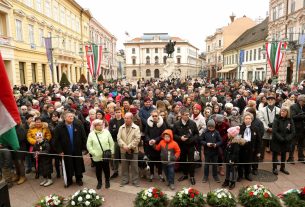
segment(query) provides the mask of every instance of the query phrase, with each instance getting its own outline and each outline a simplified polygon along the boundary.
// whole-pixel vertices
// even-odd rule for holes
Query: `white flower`
[[[221,196],[220,194],[219,194],[217,194],[217,198],[219,198],[220,200]]]
[[[149,193],[152,193],[153,190],[150,188],[148,190]]]
[[[183,190],[184,194],[188,194],[189,189],[188,191],[188,189],[185,189]]]
[[[42,203],[45,201],[43,200],[39,201]]]
[[[75,202],[73,201],[71,201],[71,205],[74,206],[75,206]]]
[[[81,197],[82,196],[78,197],[78,201],[80,202],[84,199]]]
[[[148,197],[152,197],[152,193],[148,193],[147,195]]]
[[[102,200],[103,203],[105,200],[103,196],[101,200]]]
[[[91,197],[88,193],[86,196],[86,199],[90,199]]]
[[[85,189],[84,188],[83,193],[87,194],[87,190]]]
[[[90,204],[89,200],[88,202],[87,200],[85,203],[86,206],[89,206]]]
[[[99,198],[98,194],[96,197],[97,201]]]
[[[91,194],[96,194],[96,191],[94,189],[90,189],[89,192]]]

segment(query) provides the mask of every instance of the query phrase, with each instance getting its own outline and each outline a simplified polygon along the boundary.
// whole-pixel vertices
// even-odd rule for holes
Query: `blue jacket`
[[[154,110],[156,109],[152,106],[151,106],[148,108],[144,106],[139,110],[139,116],[141,120],[143,127],[144,132],[145,130],[146,125],[147,127],[147,120],[150,116],[150,113]]]
[[[207,130],[202,134],[201,139],[201,143],[204,147],[204,153],[207,154],[211,155],[219,153],[218,152],[218,147],[222,144],[221,137],[218,131],[217,130],[211,131]],[[215,143],[216,145],[216,147],[209,147],[208,148],[207,143]]]

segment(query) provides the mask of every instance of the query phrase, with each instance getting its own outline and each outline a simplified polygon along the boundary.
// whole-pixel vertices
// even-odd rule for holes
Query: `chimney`
[[[236,17],[234,13],[232,11],[231,17],[230,15],[231,23],[234,22],[235,17]]]

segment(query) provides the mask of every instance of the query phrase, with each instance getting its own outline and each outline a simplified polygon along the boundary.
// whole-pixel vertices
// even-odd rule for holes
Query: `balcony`
[[[0,36],[0,45],[5,45],[10,46],[11,44],[11,42],[12,38],[10,37],[4,36]]]

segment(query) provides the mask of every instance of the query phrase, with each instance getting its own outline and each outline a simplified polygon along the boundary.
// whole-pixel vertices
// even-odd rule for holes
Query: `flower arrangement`
[[[285,206],[290,207],[301,207],[305,206],[305,187],[299,190],[297,189],[291,189],[283,193],[278,195],[279,199],[280,197],[281,199],[285,205]]]
[[[42,199],[36,204],[35,203],[35,207],[61,207],[63,206],[63,202],[64,198],[61,196],[54,194],[50,194],[52,195],[46,196]]]
[[[170,204],[171,207],[202,207],[206,204],[204,200],[203,194],[198,191],[198,190],[191,188],[182,188],[184,189],[176,193],[172,200]]]
[[[138,193],[134,202],[135,206],[136,207],[163,207],[167,206],[168,203],[168,199],[166,195],[160,189],[153,187],[149,187],[151,188],[145,189],[143,190]]]
[[[91,189],[84,188],[83,190],[78,191],[73,195],[72,196],[69,202],[68,207],[73,207],[75,206],[80,207],[84,207],[88,206],[93,207],[97,207],[102,205],[104,201],[104,198],[98,195],[95,190]]]
[[[273,194],[265,187],[262,185],[254,185],[252,186],[244,187],[240,189],[238,197],[240,202],[243,206],[250,207],[256,207],[260,206],[269,207],[281,207],[281,205],[278,198]]]
[[[234,207],[237,205],[237,201],[235,197],[229,190],[225,189],[215,189],[207,194],[207,202],[210,206],[217,207]]]

